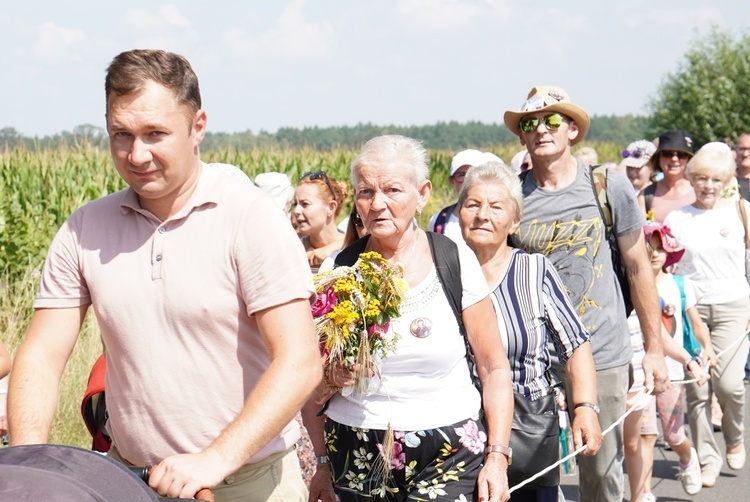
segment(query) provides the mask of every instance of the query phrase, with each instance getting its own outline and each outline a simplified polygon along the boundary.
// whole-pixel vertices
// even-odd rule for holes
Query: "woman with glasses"
[[[343,247],[344,235],[336,228],[336,221],[341,212],[348,193],[347,185],[328,176],[322,171],[303,173],[296,191],[295,206],[292,215],[297,231],[306,250],[311,270],[315,273],[326,258]]]
[[[649,219],[662,223],[667,214],[672,211],[693,203],[695,199],[695,194],[690,183],[685,176],[685,169],[689,159],[693,156],[693,139],[683,130],[670,130],[659,136],[657,148],[650,160],[649,164],[654,173],[663,173],[662,179],[646,187],[639,195],[638,199],[642,209]]]
[[[725,459],[732,470],[741,469],[745,464],[744,433],[744,369],[750,344],[745,334],[750,326],[750,291],[745,274],[745,229],[740,214],[740,203],[744,206],[745,214],[750,213],[750,204],[746,201],[734,201],[720,197],[724,186],[731,181],[735,173],[735,162],[730,148],[708,143],[687,163],[686,174],[694,189],[694,203],[669,213],[664,223],[671,228],[678,242],[686,249],[677,273],[690,279],[695,287],[698,312],[709,331],[713,349],[717,354],[727,349],[718,359],[710,386],[717,397],[723,413],[721,425],[727,447]],[[710,402],[709,386],[686,385],[689,410],[689,421],[702,469],[703,486],[714,486],[722,464],[722,456],[714,438],[707,408]]]

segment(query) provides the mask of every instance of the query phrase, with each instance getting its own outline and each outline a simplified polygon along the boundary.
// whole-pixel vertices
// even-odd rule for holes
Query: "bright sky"
[[[98,0],[0,0],[0,127],[13,127],[25,135],[49,135],[87,123],[104,127],[103,79],[106,67],[118,52],[135,48],[161,48],[187,56],[199,77],[210,132],[275,131],[280,127],[354,125],[358,123],[421,125],[453,120],[501,123],[504,110],[518,109],[533,85],[559,85],[591,114],[644,114],[647,102],[668,72],[675,70],[691,40],[718,24],[736,37],[746,32],[750,3],[737,1],[657,0],[584,1],[458,0],[192,0],[111,2]]]

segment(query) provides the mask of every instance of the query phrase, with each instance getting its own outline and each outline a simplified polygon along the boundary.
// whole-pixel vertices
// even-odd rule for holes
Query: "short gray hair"
[[[498,186],[507,198],[513,203],[515,211],[515,217],[520,219],[523,211],[523,196],[521,180],[517,174],[509,167],[504,164],[497,162],[488,162],[471,169],[467,172],[463,185],[459,193],[458,204],[459,209],[464,206],[470,190],[479,185],[491,184]]]
[[[723,149],[715,148],[707,148],[703,147],[688,161],[686,168],[685,173],[689,179],[693,179],[697,176],[702,175],[707,175],[719,177],[725,184],[731,181],[736,171],[736,162],[731,152],[730,148]]]
[[[429,178],[429,169],[426,150],[420,142],[414,139],[399,135],[384,135],[373,138],[365,143],[361,151],[351,164],[351,181],[356,188],[359,180],[359,171],[362,166],[381,164],[397,164],[409,170],[411,180],[417,188]]]

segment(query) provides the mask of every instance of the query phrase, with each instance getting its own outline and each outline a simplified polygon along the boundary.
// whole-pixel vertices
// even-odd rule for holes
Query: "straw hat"
[[[559,87],[549,86],[537,86],[532,89],[518,112],[512,111],[506,111],[504,115],[504,121],[509,130],[520,137],[521,133],[519,122],[523,117],[535,112],[545,111],[550,112],[558,112],[569,117],[577,124],[579,133],[570,143],[574,145],[583,140],[590,126],[590,119],[587,113],[580,107],[570,102],[569,96],[565,90]]]

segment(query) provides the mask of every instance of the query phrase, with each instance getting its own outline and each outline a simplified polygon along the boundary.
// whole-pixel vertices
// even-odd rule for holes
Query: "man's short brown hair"
[[[188,108],[190,123],[195,114],[201,107],[201,100],[198,79],[189,62],[182,56],[161,50],[132,50],[121,53],[113,59],[108,68],[105,83],[106,102],[108,111],[110,95],[123,96],[141,91],[147,82],[152,81],[172,91],[181,103]]]

